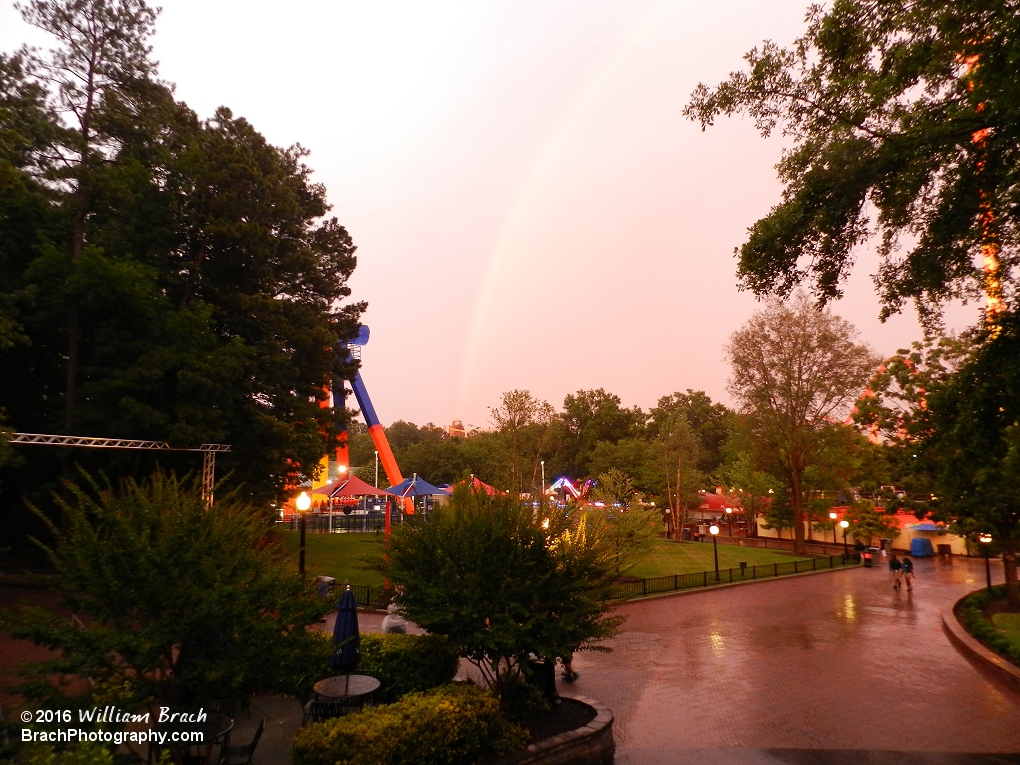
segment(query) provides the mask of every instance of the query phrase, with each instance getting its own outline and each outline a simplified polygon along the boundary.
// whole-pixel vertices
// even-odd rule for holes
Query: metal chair
[[[221,765],[251,765],[254,754],[265,727],[265,718],[263,717],[251,742],[247,745],[233,746],[228,746],[223,749],[220,761]]]
[[[301,705],[303,715],[301,724],[304,725],[312,719],[312,705],[313,701],[316,697],[312,688],[312,684],[306,675],[297,682],[295,689],[295,697]]]

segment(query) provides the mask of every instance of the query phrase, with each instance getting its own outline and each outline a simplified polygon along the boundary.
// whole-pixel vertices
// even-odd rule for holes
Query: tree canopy
[[[92,703],[122,704],[130,710],[151,702],[176,705],[218,698],[233,698],[261,691],[286,692],[304,671],[299,665],[301,653],[314,653],[315,635],[305,629],[330,608],[278,558],[259,512],[234,496],[222,496],[214,509],[206,504],[196,481],[184,481],[159,472],[141,485],[129,480],[117,489],[86,479],[82,486],[68,485],[71,497],[61,500],[66,530],[53,529],[58,543],[47,551],[58,575],[55,586],[84,627],[73,628],[62,614],[37,606],[14,620],[14,633],[59,652],[58,657],[34,667],[33,696],[54,700],[74,689],[52,686],[52,679],[90,679]]]
[[[1017,42],[1020,37],[1020,16],[1013,2],[930,0],[836,0],[830,5],[809,7],[806,32],[788,49],[768,40],[745,55],[746,67],[713,89],[699,84],[684,113],[706,128],[722,115],[748,114],[765,137],[778,128],[793,141],[777,168],[785,186],[782,201],[752,227],[747,241],[740,247],[738,273],[742,285],[760,294],[786,294],[806,279],[821,300],[837,297],[853,264],[855,247],[877,233],[884,263],[876,277],[886,317],[912,298],[925,318],[935,318],[940,303],[953,296],[973,297],[985,289],[998,290],[1006,299],[1016,295],[1020,212],[1020,89],[1016,76]],[[988,280],[976,266],[989,247],[998,251],[999,269]]]
[[[771,473],[783,481],[792,510],[795,539],[799,549],[804,544],[805,478],[808,468],[824,466],[831,443],[843,437],[841,423],[879,361],[868,347],[856,342],[857,332],[849,322],[814,306],[803,292],[787,303],[772,301],[731,336],[727,350],[732,369],[730,391],[740,404],[746,427]]]
[[[20,372],[0,377],[0,406],[13,430],[169,441],[175,447],[228,442],[234,450],[220,459],[220,469],[252,498],[267,503],[278,498],[288,478],[313,475],[334,431],[329,411],[318,407],[326,385],[351,373],[336,343],[354,335],[364,304],[351,302],[347,282],[356,265],[352,238],[329,212],[325,189],[313,181],[305,148],[273,146],[247,121],[221,106],[209,119],[201,119],[157,79],[148,44],[157,13],[140,0],[34,0],[21,9],[27,20],[55,36],[54,49],[41,56],[26,50],[0,57],[0,365]],[[92,467],[143,474],[153,466],[151,458],[75,454]],[[30,453],[23,487],[38,486],[41,475],[52,475],[55,454]],[[169,467],[194,468],[172,456],[162,458]],[[18,477],[4,483],[18,491]]]

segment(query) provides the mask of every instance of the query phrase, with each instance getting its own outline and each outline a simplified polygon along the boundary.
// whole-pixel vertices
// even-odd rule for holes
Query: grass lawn
[[[345,581],[366,585],[381,585],[384,577],[366,567],[365,558],[382,557],[383,536],[372,533],[316,534],[306,533],[306,571],[309,577],[324,575],[335,577],[339,585]],[[299,531],[282,530],[278,532],[283,541],[284,550],[291,556],[290,565],[296,571],[298,567]]]
[[[353,533],[341,534],[310,534],[306,534],[306,570],[309,576],[326,575],[334,577],[340,583],[347,581],[358,584],[382,585],[382,576],[366,566],[365,559],[382,556],[382,535]],[[646,578],[714,570],[712,543],[681,542],[659,539],[654,541],[652,549],[637,566],[625,573],[629,576]],[[741,560],[746,561],[749,566],[805,559],[765,549],[718,545],[720,569],[737,568]],[[286,552],[291,555],[291,567],[296,570],[298,563],[299,532],[284,530],[279,532]]]
[[[626,572],[626,575],[641,578],[651,578],[676,574],[695,573],[714,570],[713,545],[709,542],[677,542],[670,540],[656,539],[652,548],[634,568]],[[720,569],[739,568],[739,561],[746,561],[749,566],[801,560],[806,558],[769,550],[747,547],[741,547],[719,544],[718,549]]]

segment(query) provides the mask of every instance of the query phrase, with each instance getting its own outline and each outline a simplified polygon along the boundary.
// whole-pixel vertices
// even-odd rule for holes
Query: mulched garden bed
[[[563,698],[560,704],[554,705],[549,713],[525,725],[531,735],[528,744],[533,744],[541,740],[582,727],[594,719],[597,714],[595,710],[583,703],[571,699]]]

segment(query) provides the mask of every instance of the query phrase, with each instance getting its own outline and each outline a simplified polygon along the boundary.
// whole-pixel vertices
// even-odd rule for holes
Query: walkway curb
[[[631,603],[663,598],[709,592],[749,585],[803,578],[815,575],[823,575],[843,571],[864,569],[862,564],[852,564],[834,568],[802,572],[794,574],[788,574],[777,577],[771,577],[714,584],[707,587],[693,587],[634,597],[619,601],[614,607],[615,608]]]
[[[956,617],[956,607],[973,592],[956,601],[947,614],[945,610],[940,611],[943,628],[950,641],[963,655],[1003,681],[1015,691],[1020,692],[1020,669],[986,647],[970,635]]]
[[[612,765],[615,749],[615,743],[612,730],[614,715],[610,709],[596,700],[581,696],[562,696],[562,698],[572,699],[596,710],[596,717],[584,726],[531,744],[524,750],[512,753],[491,761],[488,765]]]

